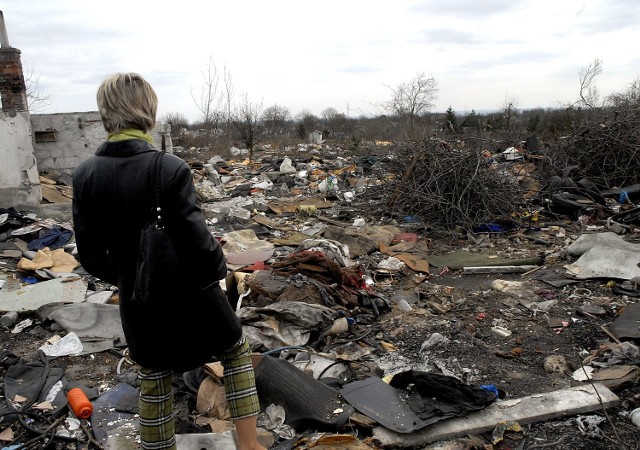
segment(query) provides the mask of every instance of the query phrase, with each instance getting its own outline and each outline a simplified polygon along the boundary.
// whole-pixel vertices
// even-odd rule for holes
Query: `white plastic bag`
[[[291,159],[287,157],[286,156],[280,166],[280,172],[283,173],[293,173],[297,170],[293,167]]]
[[[318,188],[320,192],[324,193],[331,192],[337,192],[338,188],[338,184],[337,179],[335,176],[331,175],[324,180],[320,183],[318,184]]]

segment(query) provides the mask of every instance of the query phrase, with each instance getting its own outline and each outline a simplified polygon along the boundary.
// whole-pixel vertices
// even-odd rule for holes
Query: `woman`
[[[256,417],[259,407],[248,341],[243,335],[241,325],[218,283],[226,274],[226,265],[220,245],[212,236],[197,202],[190,169],[184,161],[170,154],[161,155],[158,173],[151,167],[158,154],[148,133],[154,127],[158,97],[147,81],[136,73],[116,73],[106,78],[97,91],[97,101],[103,124],[109,136],[92,157],[80,164],[73,175],[73,216],[78,253],[83,267],[91,274],[118,287],[122,325],[132,359],[140,365],[140,433],[143,449],[176,449],[173,412],[172,370],[187,371],[201,366],[215,354],[225,367],[225,387],[229,409],[237,431],[239,449],[265,449],[256,442]],[[141,231],[153,214],[155,173],[160,184],[160,200],[164,225],[178,252],[185,270],[180,273],[180,298],[161,296],[143,302],[135,298],[136,266]]]

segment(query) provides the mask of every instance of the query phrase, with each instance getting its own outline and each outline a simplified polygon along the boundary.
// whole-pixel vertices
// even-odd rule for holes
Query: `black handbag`
[[[163,212],[161,206],[161,161],[165,152],[157,151],[150,164],[150,182],[153,194],[153,205],[149,222],[142,228],[141,233],[137,259],[136,274],[132,302],[156,302],[169,300],[180,297],[184,297],[184,265],[163,223]]]

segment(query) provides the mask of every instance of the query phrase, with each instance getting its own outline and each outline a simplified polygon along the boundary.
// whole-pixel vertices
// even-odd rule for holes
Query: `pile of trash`
[[[547,190],[534,183],[535,163],[436,145],[437,158],[406,159],[404,152],[347,158],[332,150],[286,157],[266,153],[256,161],[214,159],[190,162],[198,197],[212,234],[221,241],[229,270],[223,285],[252,345],[262,412],[259,418],[263,442],[272,448],[395,448],[458,440],[472,434],[478,446],[528,440],[522,425],[621,406],[620,391],[637,388],[637,310],[633,299],[640,296],[636,193],[627,187],[625,197],[598,189],[584,177],[572,183],[572,174],[548,181]],[[12,448],[52,440],[61,448],[71,442],[84,442],[88,447],[135,448],[138,386],[135,363],[128,358],[119,318],[117,289],[87,274],[77,262],[72,224],[9,208],[0,210],[0,370],[4,400],[0,410],[0,443]],[[233,448],[233,432],[224,397],[222,367],[216,361],[176,378],[178,448]],[[94,406],[90,419],[73,417],[65,393],[76,386],[83,390]],[[472,182],[440,178],[430,163],[445,161],[472,169]],[[569,333],[580,339],[581,360],[556,354]],[[603,424],[584,418],[574,427],[596,436]],[[455,225],[443,240],[434,224]],[[532,382],[523,383],[515,376],[527,367]],[[444,200],[449,190],[461,201],[456,206]],[[591,327],[597,326],[607,343],[597,342]],[[547,340],[549,348],[530,340],[540,336]],[[626,401],[624,414],[639,405]],[[92,379],[91,368],[105,376]]]

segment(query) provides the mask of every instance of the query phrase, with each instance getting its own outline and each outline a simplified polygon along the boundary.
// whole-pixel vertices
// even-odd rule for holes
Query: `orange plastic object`
[[[88,398],[83,391],[79,388],[72,388],[67,394],[67,398],[70,407],[73,411],[76,417],[83,419],[88,419],[92,415],[93,409],[92,404]]]

